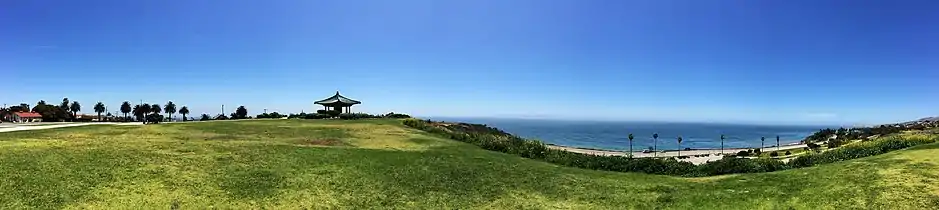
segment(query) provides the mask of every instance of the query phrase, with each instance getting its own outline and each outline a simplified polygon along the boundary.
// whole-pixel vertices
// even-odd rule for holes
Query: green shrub
[[[820,149],[821,146],[815,143],[811,143],[811,142],[806,144],[809,149],[814,150],[816,151]]]
[[[385,118],[397,118],[402,119],[406,118],[410,118],[412,117],[406,114],[403,114],[391,112],[392,113],[388,113],[383,116]]]
[[[836,148],[844,144],[843,140],[837,139],[832,139],[827,142],[827,147],[830,148]]]
[[[274,113],[263,113],[256,116],[257,119],[273,118],[277,119],[276,118],[288,117],[285,115],[283,115],[276,112],[272,112]]]
[[[770,157],[775,157],[779,156],[779,153],[776,151],[771,152],[770,155],[769,153]]]
[[[793,167],[807,167],[819,164],[823,164],[858,158],[871,156],[881,154],[900,149],[937,142],[937,138],[912,138],[893,137],[884,139],[857,143],[830,150],[823,153],[804,154],[790,161],[789,165]]]
[[[343,113],[338,115],[339,119],[351,120],[360,119],[379,118],[381,117],[364,113]]]
[[[751,154],[749,150],[745,151],[740,151],[735,155],[738,156],[742,157],[749,156]]]
[[[158,123],[163,121],[164,117],[163,115],[157,114],[150,114],[146,116],[146,123],[154,124],[158,124]]]
[[[694,175],[703,176],[708,176],[739,173],[753,173],[768,172],[788,169],[787,165],[781,161],[773,159],[753,159],[741,158],[729,156],[726,156],[719,160],[705,163],[697,166],[697,173]]]
[[[785,154],[787,156],[792,155],[791,151],[786,151]]]
[[[310,113],[312,114],[306,114],[300,117],[303,119],[323,119],[329,118],[333,117],[328,114],[314,113]]]

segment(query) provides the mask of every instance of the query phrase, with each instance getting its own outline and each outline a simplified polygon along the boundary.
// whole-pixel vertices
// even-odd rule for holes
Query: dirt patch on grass
[[[315,139],[304,139],[297,141],[298,144],[310,146],[349,146],[351,145],[341,140],[332,138],[317,138]]]

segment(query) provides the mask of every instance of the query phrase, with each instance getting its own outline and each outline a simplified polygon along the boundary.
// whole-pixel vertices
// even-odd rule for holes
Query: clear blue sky
[[[310,112],[315,109],[312,102],[332,95],[336,91],[365,103],[352,109],[371,113],[402,112],[420,116],[524,117],[578,119],[745,122],[799,124],[840,123],[885,123],[939,115],[939,12],[939,1],[855,1],[851,0],[725,1],[522,0],[398,1],[188,0],[142,1],[110,0],[60,1],[36,0],[0,2],[0,70],[2,75],[0,102],[34,104],[40,99],[57,104],[63,96],[81,102],[89,113],[94,102],[102,101],[115,110],[121,101],[160,103],[170,100],[190,107],[194,114],[217,114],[222,103],[231,111],[237,105],[246,105],[250,111]]]

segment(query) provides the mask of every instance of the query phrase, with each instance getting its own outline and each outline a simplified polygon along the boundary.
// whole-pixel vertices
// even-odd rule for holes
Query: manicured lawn
[[[274,209],[375,208],[434,209],[500,208],[505,209],[654,209],[832,209],[855,208],[893,209],[930,209],[939,205],[939,143],[862,159],[808,168],[769,173],[697,178],[682,178],[641,174],[592,171],[558,166],[479,149],[473,146],[428,135],[405,127],[395,120],[338,121],[334,120],[253,120],[243,121],[180,123],[140,126],[117,126],[103,125],[5,133],[0,133],[0,209],[45,208],[145,209],[178,207],[184,209],[227,208]]]

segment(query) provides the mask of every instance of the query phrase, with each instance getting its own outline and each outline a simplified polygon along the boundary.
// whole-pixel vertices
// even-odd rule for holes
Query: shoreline
[[[702,149],[683,150],[680,152],[682,156],[687,156],[688,158],[677,160],[681,161],[690,162],[694,164],[702,164],[707,162],[721,159],[723,156],[720,148],[706,148]],[[545,144],[550,148],[571,152],[591,155],[614,156],[628,156],[629,151],[621,151],[605,149],[591,148],[585,148],[552,144]],[[633,151],[632,156],[638,158],[667,157],[678,157],[679,150],[662,150],[655,152],[644,153],[641,151]],[[808,148],[807,144],[801,143],[789,143],[778,147],[774,146],[759,148],[764,152],[768,152],[804,148]],[[746,151],[755,148],[724,148],[723,154],[735,154],[740,151]]]
[[[620,150],[597,148],[590,147],[570,146],[551,143],[546,143],[544,144],[550,147],[560,147],[572,149],[587,150],[607,152],[628,152],[625,150]],[[755,147],[727,147],[723,150],[739,150],[756,149]],[[680,150],[682,151],[691,151],[712,150],[720,150],[720,148],[691,148],[691,150]],[[804,143],[795,142],[795,143],[782,144],[781,147],[800,145],[804,145]],[[679,151],[679,150],[659,150],[659,152],[668,152]],[[777,146],[767,146],[763,148],[774,148]],[[634,150],[636,151],[642,151],[640,150]]]

